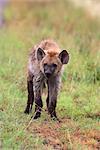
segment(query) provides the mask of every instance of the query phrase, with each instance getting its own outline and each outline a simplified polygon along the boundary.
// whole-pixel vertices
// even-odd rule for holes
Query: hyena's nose
[[[45,75],[48,79],[51,75],[51,72],[45,72]]]

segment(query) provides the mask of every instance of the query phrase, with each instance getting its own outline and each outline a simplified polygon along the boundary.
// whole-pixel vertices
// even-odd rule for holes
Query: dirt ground
[[[47,150],[49,146],[50,147],[53,149],[62,150],[72,149],[73,150],[77,150],[77,147],[74,146],[77,144],[81,145],[81,147],[85,147],[84,146],[88,147],[89,150],[99,150],[100,148],[100,132],[94,129],[95,130],[82,130],[77,126],[73,120],[67,118],[63,118],[60,122],[56,121],[53,123],[49,122],[46,120],[45,120],[41,123],[36,122],[32,122],[30,126],[29,126],[27,130],[32,133],[34,133],[38,135],[38,136],[43,138],[44,139],[43,143],[45,146]],[[67,129],[71,128],[69,129],[75,129],[71,131]],[[98,126],[100,125],[98,122]]]

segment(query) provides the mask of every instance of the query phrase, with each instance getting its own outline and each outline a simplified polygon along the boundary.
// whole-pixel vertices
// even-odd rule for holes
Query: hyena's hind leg
[[[47,108],[48,110],[49,102],[49,94],[46,99],[46,102]]]
[[[24,113],[28,114],[32,111],[33,101],[34,103],[34,98],[33,85],[33,75],[31,74],[30,73],[27,79],[27,84],[28,96],[27,105],[25,109]]]
[[[47,109],[48,111],[49,103],[49,86],[47,81],[48,93],[46,100]]]

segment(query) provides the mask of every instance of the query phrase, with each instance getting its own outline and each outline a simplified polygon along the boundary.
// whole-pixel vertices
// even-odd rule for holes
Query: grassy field
[[[100,149],[100,22],[92,18],[91,15],[85,13],[83,10],[74,8],[71,4],[66,1],[62,1],[58,3],[56,2],[38,3],[20,3],[16,2],[9,5],[5,11],[6,24],[4,28],[0,32],[0,135],[0,149],[6,150],[10,149],[19,150],[17,149],[26,150],[30,150],[34,149],[39,150],[51,150],[55,149],[64,150],[96,150]],[[40,41],[46,38],[52,38],[60,45],[62,49],[67,49],[70,54],[70,60],[69,64],[65,68],[64,73],[62,77],[62,84],[61,89],[58,100],[57,111],[58,116],[61,122],[52,121],[45,110],[45,98],[44,101],[44,106],[41,118],[35,121],[30,122],[34,109],[31,115],[26,115],[23,113],[26,105],[27,97],[26,82],[26,78],[28,54],[32,46]],[[42,96],[45,97],[45,94]]]

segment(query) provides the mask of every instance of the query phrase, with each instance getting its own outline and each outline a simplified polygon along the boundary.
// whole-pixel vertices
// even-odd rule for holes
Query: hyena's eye
[[[48,63],[44,63],[44,66],[48,65],[46,64]]]
[[[51,64],[51,67],[50,67],[53,73],[56,69],[57,67],[57,64],[53,64],[55,63]]]
[[[55,68],[57,68],[57,64],[53,64],[51,65]]]
[[[48,66],[47,65],[47,63],[44,63],[44,67]]]

